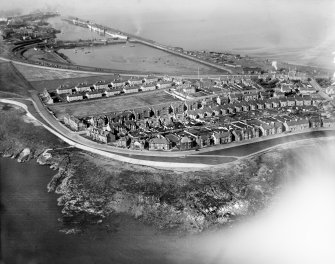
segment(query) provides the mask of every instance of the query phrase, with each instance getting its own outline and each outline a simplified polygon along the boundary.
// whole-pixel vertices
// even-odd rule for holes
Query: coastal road
[[[218,145],[200,149],[197,151],[193,150],[187,151],[178,151],[174,152],[170,151],[156,151],[123,149],[104,144],[98,143],[79,135],[78,132],[74,132],[60,123],[54,116],[54,115],[45,108],[40,99],[36,91],[30,91],[34,105],[38,113],[43,119],[47,125],[66,136],[72,138],[77,142],[96,148],[116,154],[134,157],[142,157],[147,156],[153,159],[157,159],[157,157],[161,157],[162,160],[172,158],[180,158],[187,159],[202,155],[208,155],[230,159],[245,156],[262,149],[262,147],[256,148],[257,145],[264,146],[263,149],[270,147],[272,145],[278,145],[287,141],[292,140],[290,141],[298,140],[300,134],[308,134],[316,130],[312,129],[298,133],[280,134],[265,137],[255,138],[247,141],[235,142],[224,145]],[[203,160],[207,164],[213,164],[213,162],[208,158]],[[238,149],[239,151],[232,151],[232,149]],[[253,151],[248,151],[252,149],[256,149]],[[268,142],[266,143],[260,143],[262,142]]]
[[[48,112],[37,97],[37,102],[20,99],[11,100],[7,99],[0,99],[0,102],[6,103],[10,103],[18,105],[26,110],[30,117],[36,120],[52,133],[70,145],[87,151],[117,160],[142,165],[169,168],[184,168],[197,170],[220,164],[229,163],[239,159],[255,155],[272,149],[281,145],[296,141],[316,138],[321,137],[335,137],[335,130],[310,131],[298,134],[283,135],[264,140],[264,139],[246,143],[242,145],[231,144],[223,146],[222,145],[204,149],[200,152],[193,151],[183,152],[161,152],[139,151],[119,149],[103,144],[98,143],[82,137],[75,132],[70,131],[69,129],[62,125]]]
[[[59,131],[51,126],[47,125],[36,118],[30,112],[27,105],[23,103],[16,100],[10,99],[0,99],[0,102],[9,104],[13,104],[22,107],[26,111],[28,116],[33,119],[49,131],[68,144],[82,150],[88,151],[92,153],[97,154],[123,162],[147,166],[159,167],[168,168],[186,168],[195,170],[202,169],[210,167],[210,164],[197,163],[196,162],[192,163],[182,162],[184,161],[179,159],[172,162],[165,161],[160,161],[156,159],[152,160],[146,159],[137,159],[131,155],[120,155],[107,151],[101,149],[91,145],[90,143],[94,143],[93,141],[86,143],[90,144],[87,145],[77,142],[80,136],[74,133],[69,133],[66,131]],[[86,141],[84,140],[91,141],[81,137],[79,141]],[[40,111],[36,108],[37,112]]]

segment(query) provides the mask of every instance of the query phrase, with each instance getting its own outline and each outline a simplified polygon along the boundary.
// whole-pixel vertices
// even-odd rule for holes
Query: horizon
[[[191,4],[188,0],[179,1],[175,0],[170,1],[166,0],[157,1],[151,0],[111,0],[84,1],[76,0],[72,1],[58,0],[34,0],[27,2],[20,0],[2,3],[2,13],[11,9],[27,13],[38,9],[43,10],[59,11],[63,16],[70,15],[90,20],[134,34],[138,34],[144,37],[172,46],[180,46],[187,49],[222,51],[234,51],[239,53],[273,58],[282,57],[284,61],[298,61],[298,65],[303,61],[311,65],[315,62],[321,62],[313,65],[321,65],[330,69],[334,69],[333,56],[335,49],[335,2],[330,0],[317,1],[313,0],[283,0],[279,1],[269,0],[226,0],[222,1],[216,0],[205,1],[201,0]]]

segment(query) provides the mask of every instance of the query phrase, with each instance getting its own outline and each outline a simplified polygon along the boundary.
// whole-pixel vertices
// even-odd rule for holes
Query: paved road
[[[181,159],[188,162],[194,163],[194,160],[201,161],[207,164],[214,164],[219,161],[223,163],[229,162],[238,158],[245,157],[264,150],[288,143],[296,141],[314,138],[335,136],[335,130],[326,128],[310,129],[297,133],[279,134],[261,138],[255,138],[247,141],[231,143],[226,145],[218,145],[201,149],[199,151],[167,152],[141,151],[116,148],[108,145],[100,144],[79,136],[78,132],[73,132],[66,127],[61,125],[47,110],[45,114],[47,114],[51,117],[50,121],[61,128],[69,134],[75,134],[78,139],[83,140],[88,143],[97,148],[117,154],[140,159],[166,161],[172,162]],[[36,113],[37,114],[36,118],[48,125],[48,123],[39,115],[31,102],[28,102],[27,107],[32,114]],[[43,110],[45,109],[42,104]]]
[[[45,123],[63,135],[76,141],[88,146],[120,155],[139,158],[147,157],[143,159],[174,161],[178,158],[183,158],[184,161],[192,162],[195,156],[208,157],[202,159],[205,164],[213,164],[213,156],[220,157],[222,161],[230,161],[235,158],[249,155],[262,149],[265,149],[271,146],[275,146],[286,142],[286,137],[291,138],[291,141],[299,140],[299,134],[305,134],[301,138],[313,137],[314,135],[309,133],[316,131],[312,129],[300,133],[290,134],[280,134],[267,137],[256,138],[246,141],[233,143],[225,145],[218,145],[201,149],[198,151],[193,150],[189,151],[168,152],[166,151],[158,152],[160,151],[150,151],[144,150],[144,151],[125,149],[114,147],[107,145],[98,143],[82,137],[61,124],[50,112],[48,112],[40,100],[36,91],[30,91],[38,113],[43,118]]]
[[[185,162],[185,160],[178,158],[170,158],[172,159],[162,158],[160,161],[159,157],[155,157],[151,159],[145,157],[139,158],[133,155],[121,155],[111,152],[103,150],[99,147],[94,146],[93,142],[81,137],[73,132],[67,133],[69,131],[62,131],[63,135],[56,129],[52,127],[52,124],[46,125],[38,120],[30,113],[27,105],[21,102],[11,99],[0,99],[0,102],[18,105],[19,106],[25,109],[30,117],[33,118],[42,125],[48,130],[68,144],[83,150],[87,151],[120,161],[135,164],[147,166],[161,167],[166,168],[186,168],[194,170],[207,168],[211,165],[215,165],[224,162],[224,160],[217,160],[211,164],[207,164],[203,163],[198,159],[193,162],[189,161]],[[231,159],[227,159],[226,162],[232,161]],[[83,140],[84,144],[79,142]],[[37,112],[40,111],[36,108]],[[105,147],[102,144],[101,147]],[[87,144],[86,146],[85,141]]]
[[[309,139],[317,137],[324,137],[335,136],[335,131],[311,131],[300,134],[290,135],[283,135],[270,139],[259,141],[249,142],[248,144],[240,145],[233,144],[233,145],[220,146],[215,148],[202,149],[204,152],[197,152],[193,151],[189,152],[158,152],[140,151],[117,149],[107,145],[97,143],[82,137],[76,133],[61,125],[44,107],[37,96],[36,92],[33,92],[32,95],[36,102],[23,99],[14,99],[17,103],[22,105],[27,111],[50,131],[71,145],[76,147],[82,149],[121,161],[150,166],[200,169],[213,165],[228,163],[244,157],[251,156],[272,149],[276,146],[295,141]],[[222,149],[223,146],[227,148]]]

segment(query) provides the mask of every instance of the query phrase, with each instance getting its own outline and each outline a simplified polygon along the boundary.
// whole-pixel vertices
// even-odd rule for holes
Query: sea
[[[85,264],[98,263],[150,264],[157,263],[202,263],[190,257],[188,244],[185,237],[181,237],[165,232],[161,232],[132,218],[125,215],[116,215],[100,224],[84,226],[82,234],[67,234],[60,232],[65,226],[58,220],[62,219],[61,208],[57,206],[58,195],[47,192],[47,184],[56,172],[45,166],[38,165],[34,160],[26,163],[18,163],[15,159],[5,158],[0,158],[1,208],[1,253],[0,257],[1,263],[12,263],[23,264],[30,263],[67,264],[81,263]]]
[[[93,21],[154,40],[160,43],[192,50],[228,51],[275,60],[282,60],[296,64],[320,66],[335,70],[332,53],[335,49],[334,1],[266,1],[254,0],[235,5],[242,0],[210,1],[198,1],[203,3],[202,8],[196,8],[191,1],[164,0],[160,1],[75,1],[63,2],[59,9],[62,14],[75,16]],[[61,221],[61,208],[57,206],[58,195],[47,192],[46,186],[56,172],[33,161],[21,164],[10,158],[0,158],[1,208],[1,250],[0,260],[4,263],[88,263],[223,263],[220,258],[213,254],[204,259],[200,251],[216,247],[216,253],[228,252],[220,248],[221,240],[210,240],[200,246],[195,242],[199,237],[191,235],[181,237],[177,235],[159,231],[125,215],[117,215],[108,220],[111,228],[105,229],[105,221],[100,225],[87,226],[84,232],[77,234],[65,234],[59,231],[63,227]],[[162,63],[158,62],[164,70],[169,68],[170,58],[156,51],[137,46],[135,47],[115,46],[77,51],[67,50],[69,57],[79,64],[88,62],[98,64],[102,62],[109,67],[121,67],[126,63],[128,69],[136,68],[145,62],[150,71],[149,64],[162,57]],[[58,38],[66,40],[82,38],[92,39],[100,37],[82,28],[75,27],[56,19],[51,21],[63,31]],[[259,235],[266,225],[261,224],[258,235],[250,239],[248,231],[238,235],[241,239],[231,239],[236,244],[236,257],[251,256],[250,252],[259,240]],[[298,223],[309,221],[314,215],[320,220],[323,213],[331,211],[332,205],[323,211],[315,209]],[[303,200],[299,200],[300,204],[294,204],[292,212],[282,212],[280,216],[286,216],[304,205]],[[307,197],[324,197],[316,188],[308,193]],[[282,224],[290,217],[286,217],[271,230],[291,230],[283,228]],[[265,236],[263,246],[278,240],[267,236],[271,229]],[[324,226],[311,223],[301,237],[310,232],[311,226]],[[257,249],[255,255],[261,256],[267,250]],[[238,263],[257,263],[250,259]],[[275,249],[283,249],[284,242]],[[248,242],[253,243],[246,247],[241,246]],[[327,203],[322,201],[313,208]],[[295,261],[282,263],[308,263]],[[289,248],[297,249],[298,243]],[[292,197],[289,204],[297,200]],[[294,236],[294,228],[289,235]],[[274,263],[273,260],[261,263]],[[194,71],[198,68],[191,64]],[[286,256],[283,252],[279,257]]]
[[[66,9],[59,8],[62,14],[66,14],[105,25],[153,40],[166,45],[192,50],[225,51],[303,65],[318,66],[335,70],[334,60],[335,42],[335,3],[329,0],[321,1],[307,1],[295,0],[271,1],[257,0],[253,1],[241,0],[227,0],[223,1],[211,0],[205,1],[201,0],[192,5],[188,1],[164,0],[158,2],[147,0],[140,1],[130,0],[119,3],[104,1],[85,2],[81,5],[72,6]],[[77,37],[69,26],[64,27],[62,25],[64,37]],[[141,56],[141,51],[137,51],[138,56]],[[85,36],[93,37],[86,32]],[[148,56],[144,51],[143,56]],[[108,56],[109,52],[103,52]]]
[[[290,152],[288,163],[283,190],[279,191],[266,208],[255,215],[222,229],[207,230],[200,234],[178,234],[168,231],[159,230],[123,214],[114,215],[105,219],[100,223],[78,226],[81,232],[76,234],[65,234],[62,219],[61,208],[57,206],[57,194],[47,192],[47,184],[56,172],[47,166],[38,165],[34,160],[24,163],[19,163],[14,159],[0,157],[1,215],[1,263],[15,263],[19,264],[34,263],[63,264],[81,263],[118,264],[201,264],[208,263],[245,264],[268,263],[284,264],[307,263],[334,263],[335,257],[333,249],[335,230],[334,226],[335,216],[334,205],[335,197],[334,188],[335,184],[333,159],[335,155],[334,138],[310,141],[304,148]],[[258,173],[266,175],[266,168],[262,164]],[[276,159],[275,153],[261,159]],[[239,208],[236,203],[233,208]],[[325,261],[318,262],[320,258]]]

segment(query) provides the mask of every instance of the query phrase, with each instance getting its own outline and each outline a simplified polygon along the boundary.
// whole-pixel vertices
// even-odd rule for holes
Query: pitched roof
[[[86,87],[90,87],[92,85],[87,83],[87,82],[83,83],[79,83],[78,85],[75,86],[78,88]]]
[[[159,137],[150,139],[150,141],[148,142],[155,144],[167,144],[169,143],[167,139],[164,137],[157,138]]]
[[[172,142],[179,142],[180,138],[176,135],[172,134],[169,134],[165,135],[166,138]]]

